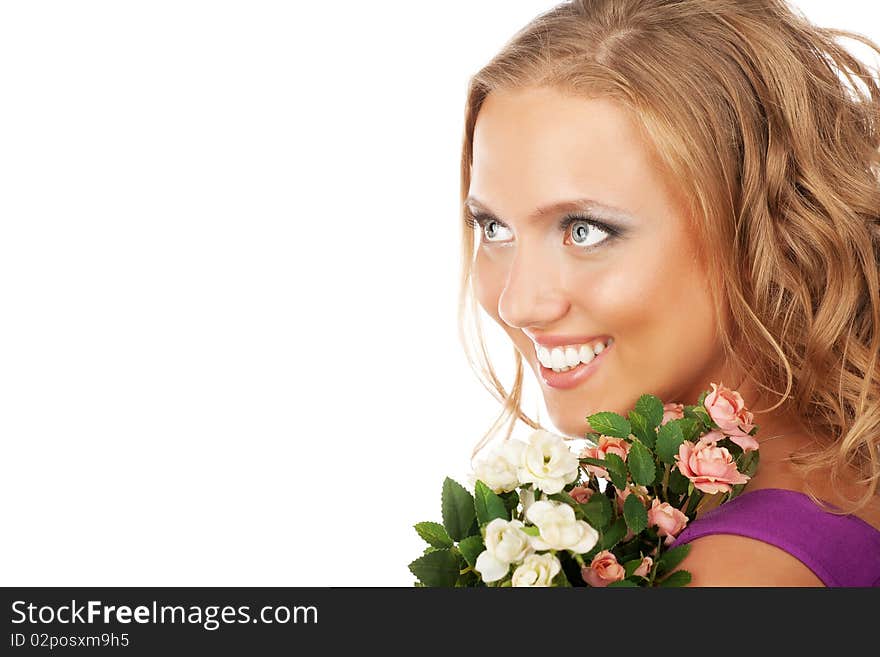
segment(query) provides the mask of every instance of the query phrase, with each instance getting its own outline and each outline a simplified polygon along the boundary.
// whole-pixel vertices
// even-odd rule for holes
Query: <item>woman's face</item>
[[[579,438],[590,429],[585,416],[603,410],[626,413],[642,393],[654,393],[666,402],[695,403],[698,394],[720,375],[722,358],[706,276],[698,258],[699,248],[676,197],[675,182],[665,179],[648,143],[628,114],[612,101],[581,98],[546,88],[493,91],[483,103],[475,126],[472,175],[467,208],[478,221],[476,238],[481,241],[473,267],[478,299],[485,311],[505,330],[538,379],[552,423],[563,434]],[[581,362],[566,373],[556,373],[540,364],[538,348],[543,342],[549,349],[539,355],[546,363]],[[612,345],[596,356],[595,344]],[[570,215],[576,219],[567,226],[561,225]]]

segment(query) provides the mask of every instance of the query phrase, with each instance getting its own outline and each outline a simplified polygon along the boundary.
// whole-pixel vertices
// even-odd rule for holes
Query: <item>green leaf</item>
[[[626,534],[627,526],[624,518],[618,518],[602,536],[601,546],[597,552],[603,550],[611,550]]]
[[[684,406],[684,416],[688,418],[692,418],[697,420],[707,427],[712,428],[717,428],[717,425],[714,423],[706,409],[701,405],[696,405],[692,406]]]
[[[515,491],[511,491],[506,493],[501,494],[500,496],[504,501],[505,506],[508,512],[509,513],[513,512],[516,508],[519,503],[520,499],[518,493]]]
[[[641,414],[636,411],[630,411],[628,417],[632,428],[632,432],[635,437],[648,448],[653,449],[656,441],[656,433],[654,429],[648,425],[648,421]]]
[[[608,411],[604,411],[586,417],[593,431],[603,435],[622,438],[628,438],[631,432],[631,427],[629,421],[622,416],[616,413]]]
[[[483,585],[480,576],[475,572],[471,570],[460,574],[454,586],[463,588],[470,587],[475,587]]]
[[[723,447],[728,449],[728,451],[737,463],[737,468],[740,472],[742,471],[739,465],[738,460],[742,458],[744,452],[742,448],[735,443],[728,437],[724,437],[716,443],[718,447]]]
[[[627,464],[634,483],[638,485],[643,485],[647,486],[653,483],[656,473],[656,469],[654,459],[652,454],[647,447],[637,440],[631,446],[627,460]]]
[[[651,428],[656,428],[662,421],[664,413],[662,401],[655,396],[648,394],[643,394],[637,401],[635,405],[635,409],[640,415],[646,419]]]
[[[471,533],[473,524],[476,520],[475,503],[473,496],[462,486],[447,476],[443,484],[441,502],[443,524],[450,538],[457,541],[462,539]]]
[[[610,499],[600,492],[595,492],[586,503],[580,505],[589,524],[599,531],[604,530],[610,522],[612,518],[612,508]]]
[[[591,465],[600,467],[604,469],[606,466],[605,460],[591,457],[580,457],[579,461]]]
[[[650,489],[653,486],[658,486],[662,485],[663,480],[665,472],[663,464],[656,467],[656,473],[652,483],[647,485]],[[656,466],[656,456],[654,456],[655,464]]]
[[[643,504],[639,499],[636,494],[630,493],[624,502],[623,512],[626,524],[633,533],[637,534],[646,528],[648,519],[647,512]]]
[[[413,526],[420,537],[430,545],[437,548],[452,548],[453,542],[448,535],[444,527],[438,523],[434,522],[421,522]]]
[[[692,580],[690,572],[684,570],[680,570],[674,572],[664,579],[659,584],[660,587],[682,587],[688,584]]]
[[[638,584],[626,579],[620,580],[612,583],[607,586],[607,588],[623,588],[638,587]]]
[[[742,473],[750,477],[755,473],[759,462],[760,454],[758,449],[744,454],[743,454],[740,459],[743,463],[738,463],[738,470]]]
[[[677,468],[673,468],[670,472],[667,486],[669,490],[676,494],[681,495],[687,492],[690,480],[682,474]]]
[[[640,566],[643,560],[642,558],[636,558],[625,562],[622,564],[624,568],[626,578],[632,576],[634,571]]]
[[[685,440],[695,442],[701,434],[702,426],[700,422],[693,418],[686,417],[671,421],[678,425]]]
[[[561,564],[563,573],[565,573],[567,584],[562,584],[563,586],[582,587],[586,586],[581,573],[581,567],[577,561],[573,558],[570,552],[566,550],[556,552]]]
[[[578,502],[573,498],[565,491],[560,491],[560,492],[548,496],[549,499],[565,503],[576,508],[578,507]]]
[[[509,516],[508,511],[503,500],[481,481],[477,480],[475,487],[475,507],[476,515],[480,525],[484,525],[496,518],[500,518],[505,520],[509,520]]]
[[[615,454],[610,453],[606,455],[604,466],[608,473],[613,484],[619,491],[626,487],[627,473],[626,465],[622,459]]]
[[[434,551],[420,557],[409,564],[409,570],[425,585],[431,587],[454,587],[459,575],[459,558],[450,550],[445,549]]]
[[[679,447],[684,441],[684,437],[682,433],[680,423],[671,421],[666,424],[661,426],[659,430],[656,445],[656,452],[658,456],[664,463],[673,464],[675,463],[674,455],[678,453]]]
[[[551,586],[556,587],[572,587],[572,585],[568,578],[565,570],[561,569],[559,573],[555,576],[551,582]]]
[[[458,548],[462,555],[463,555],[469,566],[475,567],[477,557],[485,548],[482,538],[479,536],[470,536],[460,540]]]
[[[666,551],[661,557],[657,565],[657,573],[670,572],[676,568],[688,554],[690,550],[690,544],[682,544]]]
[[[465,534],[467,536],[479,535],[481,534],[479,525],[475,515],[472,522]]]

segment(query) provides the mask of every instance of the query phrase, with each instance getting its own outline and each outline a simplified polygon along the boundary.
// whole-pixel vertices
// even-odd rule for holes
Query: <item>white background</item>
[[[446,474],[465,482],[471,450],[497,413],[497,404],[470,373],[457,341],[459,151],[467,80],[519,27],[555,2],[490,0],[426,3],[407,1],[276,2],[258,1],[43,2],[31,0],[0,5],[0,585],[167,585],[408,586],[414,581],[406,566],[424,547],[411,526],[421,520],[440,520],[439,491]],[[863,0],[802,0],[794,4],[820,24],[856,30],[880,40],[880,9]],[[511,351],[489,324],[494,359],[509,386]],[[545,417],[532,384],[526,411]]]

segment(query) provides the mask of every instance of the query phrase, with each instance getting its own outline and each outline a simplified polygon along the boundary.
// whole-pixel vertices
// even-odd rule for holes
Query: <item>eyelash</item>
[[[591,246],[584,246],[578,247],[584,251],[591,251],[599,248],[623,234],[621,230],[605,223],[592,216],[583,214],[569,214],[561,219],[558,226],[559,230],[565,232],[575,223],[582,222],[590,225],[609,235],[599,243]],[[465,217],[466,224],[472,229],[481,228],[481,242],[485,232],[485,227],[490,221],[506,226],[494,217],[484,213],[478,213],[474,215],[467,213]]]

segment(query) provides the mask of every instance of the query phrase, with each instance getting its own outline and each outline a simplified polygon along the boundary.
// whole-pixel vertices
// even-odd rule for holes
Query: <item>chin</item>
[[[557,433],[565,437],[576,439],[583,439],[588,431],[589,426],[585,419],[572,418],[568,417],[558,417],[551,413],[550,419]]]

